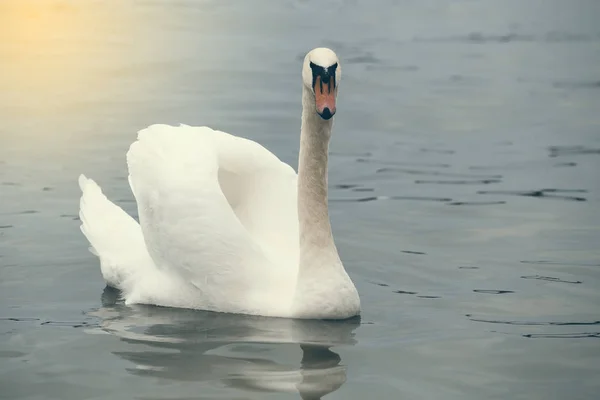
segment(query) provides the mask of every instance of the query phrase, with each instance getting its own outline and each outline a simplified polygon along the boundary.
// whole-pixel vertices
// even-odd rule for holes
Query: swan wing
[[[178,276],[197,289],[204,309],[231,312],[282,314],[278,307],[289,307],[285,300],[292,296],[298,264],[298,233],[295,189],[296,175],[290,167],[257,143],[205,127],[153,125],[138,132],[138,139],[131,146],[127,154],[130,184],[137,201],[141,228],[149,254],[162,274]]]

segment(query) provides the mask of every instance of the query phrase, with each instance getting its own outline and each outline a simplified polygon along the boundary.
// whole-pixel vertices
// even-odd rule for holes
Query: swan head
[[[338,57],[331,49],[325,48],[317,48],[312,50],[305,56],[302,73],[303,81],[306,87],[314,96],[317,114],[324,120],[328,120],[332,118],[336,111],[336,100],[339,84],[341,80],[341,69]]]

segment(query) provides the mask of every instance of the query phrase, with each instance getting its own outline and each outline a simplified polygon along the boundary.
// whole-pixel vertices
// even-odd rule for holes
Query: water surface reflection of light
[[[183,41],[178,37],[179,31],[172,30],[165,34],[161,26],[192,19],[208,29],[217,19],[213,16],[204,19],[205,12],[200,8],[184,12],[168,7],[158,10],[149,10],[132,1],[12,0],[0,2],[0,92],[3,98],[0,107],[0,117],[6,122],[0,129],[0,143],[6,148],[27,149],[26,157],[76,150],[89,143],[91,135],[117,134],[118,125],[129,123],[138,116],[152,114],[153,101],[169,96],[172,85],[180,80],[186,61],[186,53],[205,52],[207,61],[218,62],[211,50],[210,37],[199,35],[192,41]],[[162,100],[162,107],[168,107],[168,101]],[[201,74],[193,79],[203,79]]]

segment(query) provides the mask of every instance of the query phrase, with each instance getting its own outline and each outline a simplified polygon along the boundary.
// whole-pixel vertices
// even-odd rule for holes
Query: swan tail
[[[82,192],[80,200],[80,209],[79,214],[81,222],[80,229],[90,244],[90,251],[100,259],[101,271],[104,279],[108,285],[120,289],[125,289],[122,284],[138,270],[148,263],[149,257],[146,250],[142,233],[139,224],[119,207],[110,201],[103,193],[101,189],[95,182],[84,175],[79,176],[79,186]]]

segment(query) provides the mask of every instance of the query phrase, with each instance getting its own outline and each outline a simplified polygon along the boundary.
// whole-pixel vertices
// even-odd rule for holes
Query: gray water
[[[146,1],[3,0],[0,11],[0,399],[319,399],[593,399],[600,390],[600,1],[520,0],[456,1],[346,0],[244,1],[208,0]],[[343,72],[330,159],[330,208],[335,237],[342,258],[362,297],[363,318],[342,323],[269,319],[121,304],[116,293],[104,288],[98,264],[79,231],[77,175],[82,172],[97,180],[110,198],[134,216],[137,212],[126,179],[125,152],[139,129],[154,123],[205,125],[256,140],[296,168],[300,122],[301,58],[316,46],[331,46],[341,57]]]

